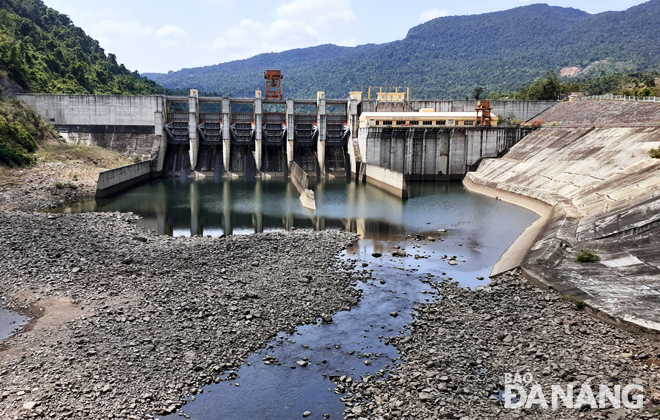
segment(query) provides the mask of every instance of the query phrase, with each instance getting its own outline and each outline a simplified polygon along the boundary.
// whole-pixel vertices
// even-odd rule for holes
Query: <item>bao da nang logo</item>
[[[503,396],[505,408],[512,409],[540,407],[540,408],[556,410],[561,407],[573,409],[589,406],[593,409],[613,407],[617,409],[622,407],[630,409],[639,409],[643,407],[644,397],[644,387],[638,384],[616,385],[610,387],[602,384],[598,385],[586,383],[569,383],[563,386],[557,384],[544,387],[534,381],[533,375],[529,373],[522,374],[518,373],[512,374],[505,374],[505,388]]]

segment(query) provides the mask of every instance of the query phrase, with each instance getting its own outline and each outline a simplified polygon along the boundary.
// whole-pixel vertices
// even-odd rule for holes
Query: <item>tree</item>
[[[483,94],[484,88],[480,86],[476,86],[478,87],[475,87],[472,94],[474,98],[474,99],[478,100],[480,99],[482,94]]]
[[[555,71],[550,69],[546,75],[545,79],[541,78],[537,78],[533,83],[526,88],[522,88],[517,95],[520,99],[535,100],[555,100],[559,99],[561,91],[561,83]]]

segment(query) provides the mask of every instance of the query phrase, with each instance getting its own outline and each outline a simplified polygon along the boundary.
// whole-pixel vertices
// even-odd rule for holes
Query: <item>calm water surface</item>
[[[311,211],[301,207],[295,187],[282,180],[242,180],[224,181],[156,180],[112,199],[93,201],[58,209],[58,211],[131,211],[142,216],[142,225],[159,233],[178,236],[244,234],[296,228],[311,229],[343,229],[361,234],[362,240],[346,251],[342,257],[356,260],[358,269],[372,270],[373,279],[358,283],[363,294],[359,304],[350,310],[336,313],[331,324],[318,323],[299,327],[293,334],[280,334],[264,348],[252,354],[236,372],[238,376],[207,387],[183,408],[193,419],[281,419],[302,418],[303,411],[311,411],[311,418],[342,418],[344,407],[329,376],[348,375],[355,378],[395,367],[401,360],[396,348],[385,343],[385,337],[406,334],[417,304],[434,300],[436,296],[428,281],[449,277],[465,286],[474,287],[485,283],[493,265],[519,234],[537,218],[535,214],[513,205],[468,192],[458,183],[413,183],[409,185],[410,199],[402,200],[370,185],[359,185],[336,180],[314,185],[318,210]],[[407,257],[393,257],[392,252],[398,248],[406,250]],[[444,256],[457,256],[458,265],[450,265]],[[303,368],[295,364],[306,357],[310,364]],[[278,363],[263,363],[266,356],[273,356]]]
[[[28,321],[28,318],[15,312],[0,307],[0,341],[10,336],[14,332],[26,325]]]

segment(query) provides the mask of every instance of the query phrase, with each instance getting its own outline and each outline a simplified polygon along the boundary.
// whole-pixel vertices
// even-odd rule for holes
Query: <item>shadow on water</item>
[[[360,234],[362,239],[342,256],[356,261],[359,271],[365,263],[372,276],[356,285],[364,292],[358,305],[334,315],[333,322],[301,326],[291,335],[282,333],[260,351],[253,353],[235,374],[207,387],[183,408],[185,413],[195,419],[278,419],[301,418],[304,411],[311,411],[311,418],[342,418],[344,408],[331,377],[345,375],[358,379],[365,374],[382,375],[384,370],[395,368],[400,356],[395,347],[387,345],[386,337],[406,334],[406,327],[413,318],[415,305],[434,300],[435,294],[428,281],[448,277],[464,286],[475,287],[485,283],[476,278],[487,278],[493,265],[520,233],[536,219],[536,215],[519,207],[467,192],[460,184],[440,183],[413,183],[409,185],[410,198],[403,201],[370,185],[358,185],[342,181],[322,182],[313,187],[317,201],[317,212],[310,211],[301,207],[295,188],[283,180],[241,180],[218,182],[179,180],[157,180],[112,199],[78,204],[58,211],[131,211],[143,216],[142,226],[165,235],[202,235],[243,234],[295,228],[321,229],[343,229]],[[405,250],[406,257],[392,257],[394,250]],[[450,265],[444,256],[456,256],[457,265]],[[302,368],[296,362],[307,359],[308,365]]]

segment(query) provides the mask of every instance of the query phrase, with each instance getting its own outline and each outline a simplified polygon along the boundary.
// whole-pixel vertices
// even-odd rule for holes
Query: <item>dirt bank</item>
[[[36,152],[37,162],[36,166],[25,168],[8,168],[0,165],[0,210],[16,210],[31,211],[65,203],[86,199],[93,198],[96,190],[96,184],[99,172],[133,163],[129,159],[118,153],[91,146],[71,145],[49,140]]]

